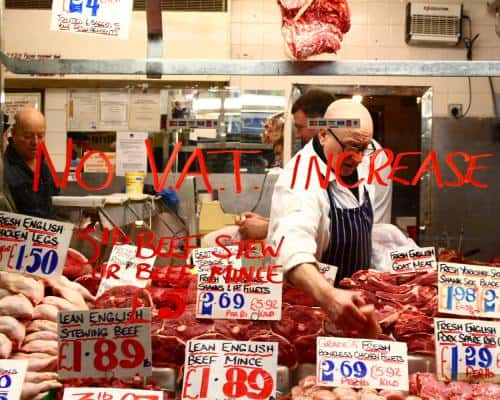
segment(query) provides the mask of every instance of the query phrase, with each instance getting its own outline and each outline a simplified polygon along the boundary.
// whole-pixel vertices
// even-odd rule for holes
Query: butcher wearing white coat
[[[370,114],[364,106],[349,99],[342,99],[330,104],[324,118],[349,119],[360,119],[360,128],[324,129],[299,152],[287,165],[277,181],[273,192],[268,240],[276,245],[285,237],[276,263],[282,265],[290,282],[315,298],[331,319],[340,329],[362,330],[367,318],[358,308],[364,303],[359,294],[334,288],[320,274],[317,265],[321,262],[337,266],[339,278],[350,275],[357,270],[369,267],[371,252],[371,232],[374,218],[373,201],[376,186],[366,184],[368,169],[362,159],[376,151],[373,142],[373,124]],[[350,156],[346,157],[337,171],[344,182],[351,185],[365,177],[364,182],[355,188],[348,188],[341,183],[333,170],[327,175],[327,161],[332,155],[335,161],[344,152],[351,152]],[[313,175],[306,190],[309,161],[312,157],[316,157],[321,175],[328,178],[328,186],[326,190]],[[295,171],[296,160],[300,155],[300,167]],[[291,183],[295,180],[293,189]]]

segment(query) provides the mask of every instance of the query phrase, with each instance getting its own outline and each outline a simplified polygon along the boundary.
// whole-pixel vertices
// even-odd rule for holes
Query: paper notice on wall
[[[94,91],[84,91],[76,90],[74,91],[69,91],[68,108],[68,130],[73,131],[82,131],[97,130],[99,107],[99,94]]]
[[[129,129],[137,131],[159,131],[160,129],[161,116],[160,101],[160,90],[150,90],[146,93],[131,93],[130,99]]]
[[[116,176],[124,176],[126,172],[147,172],[147,153],[145,147],[145,141],[148,137],[147,132],[117,132],[116,157]]]
[[[128,39],[130,20],[131,22],[133,0],[119,0],[103,2],[99,0],[53,0],[52,5],[52,12],[50,29],[55,31],[68,32],[118,38],[124,40]]]
[[[99,128],[102,130],[128,130],[128,106],[129,96],[127,92],[115,91],[106,91],[100,93],[100,113]]]
[[[86,160],[84,167],[84,173],[108,173],[108,167],[105,161],[105,159],[98,154],[94,153]],[[115,153],[111,152],[102,152],[109,161],[113,170],[114,170],[116,162],[116,157]]]
[[[14,123],[14,117],[16,113],[22,109],[27,107],[34,108],[40,111],[41,101],[41,93],[6,93],[5,96],[4,113],[8,115],[9,119],[9,124],[12,126]]]

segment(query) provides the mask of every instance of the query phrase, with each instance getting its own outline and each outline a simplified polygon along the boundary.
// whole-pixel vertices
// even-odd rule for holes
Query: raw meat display
[[[311,56],[324,53],[335,53],[340,49],[343,35],[349,31],[350,27],[350,13],[347,1],[343,0],[278,0],[278,4],[280,8],[282,17],[282,35],[291,54],[297,59],[305,59]]]
[[[50,390],[63,387],[56,374],[58,349],[57,344],[57,311],[64,310],[88,309],[87,301],[92,302],[93,297],[84,287],[63,277],[57,281],[34,278],[22,274],[2,271],[0,275],[0,283],[2,294],[0,301],[0,359],[28,360],[28,371],[22,389],[21,400],[40,400],[48,394]]]
[[[44,287],[43,282],[22,274],[6,272],[0,272],[0,287],[9,291],[15,294],[21,294],[30,300],[35,305],[39,304],[42,300],[44,296]]]
[[[487,383],[471,384],[463,382],[454,382],[448,383],[438,381],[436,374],[426,373],[417,373],[410,376],[410,393],[419,396],[423,400],[498,400],[500,397],[500,385],[491,383]]]
[[[408,397],[403,392],[397,391],[378,391],[374,389],[366,388],[358,390],[346,387],[340,387],[334,388],[318,385],[316,383],[316,376],[307,376],[299,381],[298,385],[292,388],[291,395],[291,400],[419,400],[419,397]]]
[[[92,267],[89,263],[87,258],[83,254],[76,250],[69,247],[67,253],[63,271],[63,275],[71,279],[75,279],[83,275],[90,273],[92,269]]]
[[[137,307],[151,307],[153,303],[151,296],[147,290],[136,287],[134,286],[129,285],[125,286],[120,286],[114,287],[106,291],[95,300],[94,308],[102,309],[113,308],[131,308],[135,297],[137,298]]]
[[[32,304],[29,299],[22,294],[17,294],[4,297],[0,301],[0,315],[8,315],[20,319],[31,319],[33,316],[34,308]]]

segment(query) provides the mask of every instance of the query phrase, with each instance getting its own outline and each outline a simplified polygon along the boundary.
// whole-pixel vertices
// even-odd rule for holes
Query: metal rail
[[[470,76],[474,77],[487,76],[500,76],[500,61],[316,61],[306,61],[296,62],[292,61],[248,60],[200,60],[178,59],[174,60],[154,59],[107,59],[99,60],[77,59],[20,60],[10,58],[4,53],[0,51],[0,61],[11,72],[17,74],[88,74],[111,75],[145,75],[149,74],[166,75],[219,75],[264,76],[332,76],[336,75],[349,76],[424,76],[449,77]]]

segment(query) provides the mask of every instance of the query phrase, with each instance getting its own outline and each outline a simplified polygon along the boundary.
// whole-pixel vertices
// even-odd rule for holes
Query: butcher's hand
[[[251,212],[244,212],[236,223],[239,227],[239,231],[240,235],[243,239],[260,240],[266,239],[268,231],[269,221],[267,218],[263,217],[258,214]]]
[[[367,319],[363,312],[359,308],[364,305],[364,301],[359,293],[340,289],[331,288],[331,289],[324,293],[320,301],[321,308],[325,311],[327,315],[339,330],[354,331],[363,331],[365,326],[367,323]]]
[[[288,279],[298,288],[315,298],[331,320],[338,328],[343,330],[362,331],[367,323],[367,318],[359,308],[365,303],[359,293],[333,288],[320,273],[316,265],[308,263],[302,263],[287,273]]]

